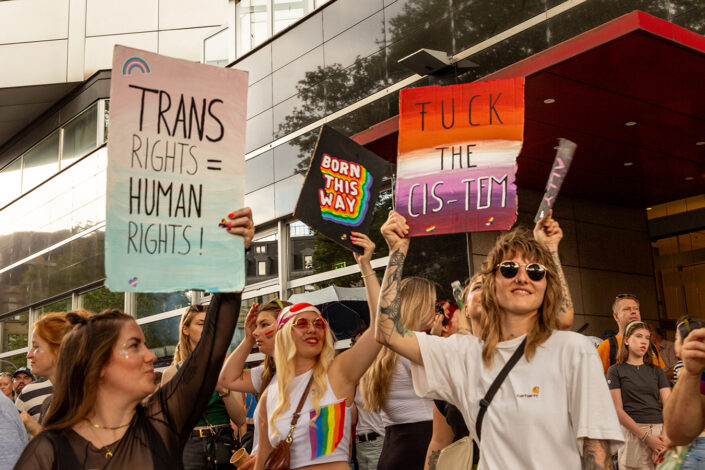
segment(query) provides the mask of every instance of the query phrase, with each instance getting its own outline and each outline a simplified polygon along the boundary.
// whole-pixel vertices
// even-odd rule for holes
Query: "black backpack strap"
[[[659,366],[658,361],[660,357],[660,353],[659,353],[658,349],[654,343],[651,343],[651,345],[652,353],[654,357],[656,362],[654,365]]]
[[[67,438],[59,431],[48,430],[50,431],[44,431],[40,434],[47,437],[51,443],[54,451],[54,460],[52,466],[52,470],[64,470],[77,469],[83,467],[79,463],[77,458]]]
[[[516,364],[523,355],[527,339],[526,336],[524,339],[508,361],[504,366],[489,388],[485,396],[480,402],[480,407],[476,421],[476,437],[479,442],[480,439],[483,419],[489,405],[510,371]]]
[[[610,365],[614,365],[616,363],[616,359],[617,353],[619,347],[616,338],[616,336],[610,336],[608,338],[610,349],[609,353],[609,357]]]

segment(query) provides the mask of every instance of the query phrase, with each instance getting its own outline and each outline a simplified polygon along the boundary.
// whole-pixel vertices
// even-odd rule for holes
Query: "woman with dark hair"
[[[220,469],[234,469],[233,465],[228,461],[211,465],[216,459],[217,445],[224,446],[226,442],[235,444],[235,439],[230,423],[231,419],[238,426],[245,424],[245,413],[244,404],[239,394],[231,394],[229,389],[217,387],[213,392],[207,406],[205,414],[199,419],[192,431],[184,449],[183,460],[185,470],[198,470],[213,467]],[[206,310],[203,305],[192,305],[187,308],[182,315],[179,327],[179,340],[176,346],[172,364],[165,370],[161,380],[162,386],[171,380],[194,349],[200,340],[205,322]],[[224,454],[229,451],[226,447]],[[232,451],[238,450],[236,446]]]
[[[44,431],[32,440],[23,453],[15,468],[19,470],[80,469],[143,469],[168,470],[182,468],[183,449],[190,432],[207,407],[217,380],[217,375],[232,337],[240,305],[240,293],[214,294],[207,313],[201,340],[173,378],[149,398],[145,404],[141,402],[155,391],[153,364],[157,357],[146,347],[143,333],[134,318],[117,310],[109,310],[86,319],[75,314],[67,314],[68,321],[77,325],[64,339],[58,359],[53,401],[45,420]],[[250,208],[233,212],[228,232],[244,236],[247,248],[255,232]]]
[[[625,444],[619,451],[618,458],[619,468],[623,470],[638,469],[653,469],[657,458],[666,450],[667,440],[663,427],[662,403],[666,402],[671,392],[670,385],[663,370],[654,363],[654,358],[651,354],[651,328],[643,321],[634,321],[626,325],[623,340],[617,353],[617,362],[608,369],[607,380],[625,438]]]
[[[480,468],[559,468],[564,469],[611,468],[611,456],[623,439],[595,349],[583,335],[567,331],[557,331],[559,310],[563,302],[563,290],[552,255],[525,230],[515,230],[500,236],[483,265],[482,309],[483,313],[481,338],[462,334],[444,338],[411,332],[401,323],[400,304],[400,285],[404,261],[409,247],[408,228],[404,217],[392,211],[381,230],[390,248],[390,260],[383,280],[376,334],[378,340],[412,362],[411,370],[415,391],[421,396],[445,400],[458,408],[480,448]],[[499,376],[494,397],[486,392]],[[499,373],[507,365],[506,374]]]

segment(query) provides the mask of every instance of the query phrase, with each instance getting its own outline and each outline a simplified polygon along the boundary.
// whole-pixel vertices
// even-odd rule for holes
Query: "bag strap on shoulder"
[[[523,355],[527,339],[526,336],[524,339],[504,366],[489,388],[485,396],[480,402],[480,408],[477,416],[476,425],[476,436],[479,442],[481,436],[481,432],[483,419],[489,405],[510,371],[516,364]]]
[[[619,347],[617,341],[616,336],[609,336],[608,338],[610,349],[609,353],[609,357],[610,365],[614,365],[616,363],[616,359],[617,353]]]
[[[293,415],[289,432],[286,439],[287,443],[291,444],[294,429],[298,421],[299,415],[301,410],[310,390],[313,380],[313,372],[312,374],[298,404],[297,408]]]

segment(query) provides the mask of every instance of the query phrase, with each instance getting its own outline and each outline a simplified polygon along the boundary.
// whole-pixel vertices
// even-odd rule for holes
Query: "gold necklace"
[[[97,437],[96,429],[101,429],[116,430],[128,426],[129,424],[111,427],[112,426],[106,426],[98,425],[94,423],[89,419],[85,418],[94,429],[93,430],[94,435]],[[112,458],[122,438],[119,438],[115,443],[115,445],[112,450],[108,444],[103,446],[98,450],[106,450],[105,459],[108,460]]]
[[[116,450],[118,443],[119,445],[120,440],[118,440],[115,444],[115,445],[114,449],[109,449],[111,448],[107,445],[104,446],[103,449],[107,449],[107,451],[105,454],[105,459],[108,460],[113,457],[114,453],[113,451]]]
[[[97,429],[101,429],[116,430],[129,426],[129,421],[128,423],[116,426],[109,426],[96,424],[92,422],[89,418],[86,418],[90,425]]]

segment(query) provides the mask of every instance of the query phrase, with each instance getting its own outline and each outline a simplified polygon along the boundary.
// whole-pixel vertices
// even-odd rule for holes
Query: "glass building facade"
[[[705,6],[701,1],[637,0],[502,0],[346,0],[320,1],[243,0],[235,4],[235,44],[229,44],[225,30],[209,36],[204,43],[204,62],[223,65],[223,51],[235,46],[239,59],[226,66],[249,71],[247,117],[245,203],[253,208],[258,232],[247,255],[243,315],[251,304],[331,286],[363,286],[352,255],[291,216],[321,124],[327,123],[349,137],[398,114],[399,90],[406,87],[471,82],[636,9],[699,33],[705,33]],[[0,367],[23,365],[32,323],[45,312],[81,307],[96,311],[115,306],[138,318],[151,347],[166,364],[178,339],[179,316],[186,305],[208,300],[208,293],[191,291],[171,294],[127,294],[110,292],[103,287],[106,147],[109,103],[107,94],[71,116],[64,117],[50,132],[36,135],[36,143],[18,155],[0,155],[0,231]],[[567,198],[559,201],[558,212],[564,206],[565,253],[562,260],[576,303],[576,328],[587,322],[595,333],[612,325],[608,311],[586,293],[601,290],[619,278],[644,299],[646,318],[658,318],[705,307],[701,290],[688,295],[686,302],[677,299],[682,276],[694,290],[705,278],[701,268],[679,272],[674,257],[690,256],[691,265],[701,263],[703,232],[650,241],[647,226],[651,216],[645,209],[624,211],[601,225],[623,231],[626,242],[614,248],[634,257],[634,268],[627,272],[603,259],[611,255],[593,256],[581,237],[595,237],[600,228],[587,222],[602,207]],[[437,282],[439,296],[450,298],[450,282],[467,279],[477,269],[497,234],[492,232],[416,238],[404,274],[425,276]],[[469,57],[478,67],[434,76],[419,76],[401,66],[398,60],[422,48],[446,51],[451,57]],[[387,260],[386,246],[378,230],[392,205],[392,174],[377,201],[371,236],[377,245],[373,266],[380,276]],[[539,195],[519,188],[519,222],[531,223],[533,203]],[[634,240],[648,251],[654,250],[656,261],[641,260],[643,252],[629,253]],[[233,346],[242,338],[241,326],[233,339]],[[690,211],[702,208],[691,203]]]

